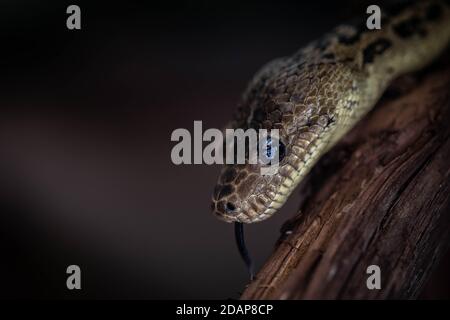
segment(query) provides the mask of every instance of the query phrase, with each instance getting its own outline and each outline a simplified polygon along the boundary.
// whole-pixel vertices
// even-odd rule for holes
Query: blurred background
[[[178,298],[238,298],[248,280],[247,272],[235,246],[232,225],[217,220],[210,212],[211,193],[220,170],[218,166],[196,165],[173,166],[170,158],[172,130],[185,127],[192,132],[193,120],[202,120],[205,128],[221,128],[229,119],[248,80],[263,64],[274,58],[290,54],[338,24],[355,16],[364,17],[369,1],[215,1],[147,2],[2,0],[0,4],[0,111],[0,270],[2,278],[1,296],[5,298]],[[295,212],[299,197],[296,193],[276,217],[246,228],[248,245],[259,267],[273,250],[281,224]],[[427,285],[421,298],[450,298],[449,256],[447,257]],[[82,290],[66,290],[66,267],[72,264],[80,265],[82,273]],[[71,3],[81,6],[81,30],[70,31],[66,27],[66,9]]]

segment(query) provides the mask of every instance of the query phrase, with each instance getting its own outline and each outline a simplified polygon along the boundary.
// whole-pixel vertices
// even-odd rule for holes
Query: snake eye
[[[227,213],[234,213],[236,209],[236,207],[233,203],[229,202],[227,202],[226,205],[225,210],[226,208]]]
[[[280,141],[278,141],[278,147],[273,146],[272,138],[268,135],[267,139],[265,151],[267,159],[272,160],[278,155],[279,158],[278,161],[282,161],[284,159],[286,152],[286,148],[284,144]]]

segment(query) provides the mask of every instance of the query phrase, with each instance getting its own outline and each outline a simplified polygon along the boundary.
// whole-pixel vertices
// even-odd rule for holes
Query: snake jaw
[[[217,217],[220,220],[229,223],[240,222],[240,220],[236,217],[228,215],[223,214],[217,211],[214,211],[214,213]]]
[[[249,166],[227,166],[223,171],[215,188],[212,200],[212,213],[222,221],[230,223],[236,222],[245,223],[253,223],[262,221],[270,217],[285,203],[286,199],[292,191],[295,183],[292,179],[284,176],[287,173],[282,169],[287,165],[283,163],[278,170],[276,175],[272,176],[265,176],[255,172],[255,169]],[[243,175],[246,178],[242,179]]]
[[[259,222],[268,218],[273,215],[276,211],[280,204],[274,202],[269,199],[270,205],[263,206],[260,201],[257,205],[256,202],[255,197],[251,197],[251,198],[241,202],[241,205],[233,212],[227,212],[219,209],[223,207],[223,201],[216,201],[214,198],[212,204],[212,209],[213,213],[216,217],[222,221],[229,223],[252,223]],[[255,205],[261,206],[256,209]]]

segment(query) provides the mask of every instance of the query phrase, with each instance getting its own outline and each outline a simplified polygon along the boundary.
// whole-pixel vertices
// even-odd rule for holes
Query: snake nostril
[[[235,213],[236,209],[236,207],[233,203],[229,202],[226,203],[226,208],[225,206],[227,213]]]

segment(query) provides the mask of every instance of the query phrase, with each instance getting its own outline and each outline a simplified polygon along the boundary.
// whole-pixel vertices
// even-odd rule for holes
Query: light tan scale
[[[342,25],[333,31],[290,56],[273,61],[261,69],[250,83],[241,101],[231,127],[245,129],[252,128],[279,129],[281,142],[285,150],[283,157],[280,153],[280,166],[273,176],[264,176],[260,174],[261,165],[225,165],[214,191],[212,209],[215,215],[227,222],[251,223],[261,221],[270,217],[283,205],[292,192],[323,154],[339,141],[376,103],[392,80],[400,75],[421,69],[429,64],[448,46],[450,39],[450,1],[418,1],[412,4],[395,8],[390,12],[383,12],[382,28],[378,30],[368,30],[364,23],[359,26]]]

